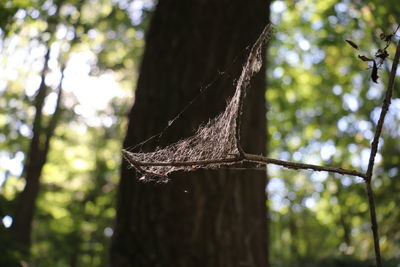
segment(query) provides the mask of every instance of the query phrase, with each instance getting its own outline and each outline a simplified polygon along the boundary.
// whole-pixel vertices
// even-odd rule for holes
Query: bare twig
[[[329,166],[322,166],[310,164],[299,163],[280,160],[257,155],[244,153],[243,157],[238,156],[220,159],[216,159],[193,161],[176,161],[154,162],[148,162],[136,161],[129,157],[126,158],[132,165],[137,166],[193,166],[194,169],[209,165],[218,164],[224,165],[225,164],[233,164],[245,162],[250,162],[264,164],[269,164],[278,165],[290,169],[298,170],[301,169],[307,169],[317,171],[324,171],[346,175],[350,175],[360,177],[364,179],[366,178],[365,174],[355,170],[351,170],[340,168],[333,167]],[[130,152],[125,151],[126,154]]]
[[[379,235],[378,230],[378,225],[376,216],[376,212],[374,199],[373,192],[370,181],[366,181],[366,187],[369,205],[370,216],[371,222],[371,228],[373,235],[374,246],[375,254],[375,258],[377,267],[382,267],[381,257],[380,252]]]
[[[323,166],[293,162],[286,161],[269,158],[262,156],[250,154],[245,154],[245,161],[260,163],[278,165],[286,168],[298,170],[299,169],[307,169],[317,171],[325,171],[333,173],[338,173],[338,174],[355,176],[360,177],[365,179],[365,174],[362,173],[358,171],[328,166]]]
[[[384,121],[386,115],[388,111],[391,101],[392,91],[393,93],[394,82],[396,74],[400,56],[400,41],[397,46],[396,52],[392,66],[391,74],[390,74],[388,86],[380,115],[374,137],[372,142],[370,155],[368,167],[366,174],[367,178],[367,181],[371,179],[375,158],[377,151],[379,140],[381,134]]]
[[[366,183],[366,187],[369,204],[370,215],[371,221],[371,227],[373,234],[375,252],[375,256],[377,267],[381,267],[382,265],[379,240],[378,225],[376,215],[376,211],[373,193],[371,182],[375,159],[377,152],[378,148],[379,140],[382,130],[384,121],[390,105],[397,69],[399,63],[400,55],[400,42],[399,40],[397,47],[389,79],[388,87],[386,93],[383,103],[382,108],[379,119],[377,125],[374,137],[371,145],[371,149],[368,167],[365,179]]]

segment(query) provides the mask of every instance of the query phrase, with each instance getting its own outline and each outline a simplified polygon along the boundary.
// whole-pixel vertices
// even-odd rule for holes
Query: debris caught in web
[[[199,127],[195,134],[192,136],[151,152],[145,153],[137,153],[131,152],[126,149],[123,150],[124,158],[142,175],[140,179],[145,181],[152,180],[164,181],[168,180],[168,175],[177,171],[191,171],[201,168],[217,168],[223,165],[229,165],[237,163],[244,154],[240,145],[240,119],[243,102],[247,88],[253,75],[261,69],[262,63],[262,50],[266,42],[270,39],[272,32],[272,25],[267,25],[262,32],[250,50],[248,58],[243,66],[242,71],[236,85],[235,93],[228,103],[224,111],[204,125]]]

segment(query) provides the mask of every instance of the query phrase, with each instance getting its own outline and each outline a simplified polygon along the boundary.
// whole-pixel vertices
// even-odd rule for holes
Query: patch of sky
[[[57,39],[61,40],[65,38],[67,34],[68,30],[68,29],[65,25],[61,24],[60,23],[57,27],[56,35],[55,33]]]
[[[285,197],[287,193],[287,190],[284,182],[281,178],[277,177],[275,177],[269,180],[266,190],[272,202],[272,209],[277,210],[278,210],[284,205],[285,201]]]
[[[360,167],[361,163],[361,159],[359,155],[357,154],[353,154],[350,156],[350,160],[353,167],[358,168]]]
[[[30,128],[25,124],[22,124],[19,128],[18,130],[21,135],[25,137],[31,138],[32,136],[32,132]]]
[[[13,220],[11,216],[7,215],[2,218],[2,222],[5,228],[7,228],[11,227]]]
[[[271,18],[270,18],[272,23],[278,25],[281,20],[281,13],[285,11],[286,9],[286,3],[283,1],[274,1],[270,6],[271,14]]]
[[[311,4],[308,9],[303,10],[302,14],[301,12],[301,17],[303,21],[308,22],[309,22],[311,18],[313,13],[311,9],[310,11],[311,6]]]
[[[308,164],[312,164],[319,165],[321,164],[320,159],[321,158],[317,155],[313,153],[313,154],[304,155],[303,157],[304,159],[304,163]]]
[[[364,79],[362,75],[358,74],[357,74],[353,76],[352,81],[353,86],[352,90],[352,94],[357,95],[359,94],[363,85],[363,79]]]
[[[341,86],[339,85],[334,85],[332,89],[333,93],[336,95],[341,95],[343,91]]]
[[[361,167],[363,171],[366,171],[368,167],[368,164],[371,150],[369,148],[365,148],[361,150]],[[379,163],[378,159],[377,157],[375,163]]]
[[[330,159],[332,159],[331,158],[334,154],[335,156],[336,148],[332,140],[330,140],[322,144],[320,152],[320,157],[321,155],[322,160],[326,161]]]
[[[10,157],[9,153],[4,153],[0,155],[0,160],[4,165],[5,170],[9,172],[12,176],[19,177],[22,173],[23,167],[24,153],[20,151],[19,151],[17,152],[16,152],[14,157]]]
[[[36,9],[31,9],[30,11],[29,9],[29,14],[31,18],[36,19],[40,16],[40,12]]]
[[[113,234],[113,229],[110,227],[106,227],[103,232],[106,237],[111,237]]]
[[[290,64],[288,65],[294,66],[298,65],[298,64],[300,60],[298,53],[297,53],[293,51],[287,51],[285,55],[285,57],[287,61]]]
[[[274,69],[273,72],[273,76],[278,79],[279,78],[281,78],[283,76],[284,72],[283,68],[279,67],[278,67]]]
[[[302,153],[301,153],[298,151],[297,151],[293,153],[293,157],[292,155],[294,161],[301,161],[302,159]]]
[[[302,57],[303,61],[303,66],[301,66],[305,69],[309,69],[311,68],[313,64],[314,58],[313,54],[309,53],[303,53]]]
[[[398,98],[392,100],[392,104],[389,110],[390,115],[394,116],[397,120],[400,120],[400,99]]]
[[[313,22],[311,26],[313,30],[320,30],[323,26],[323,22],[321,20],[317,20]]]
[[[347,176],[344,176],[340,177],[341,184],[346,187],[347,187],[353,184],[353,179]]]
[[[285,43],[289,41],[289,37],[286,33],[280,32],[279,32],[275,34],[276,38],[276,39],[283,43]]]
[[[7,82],[3,79],[4,78],[0,76],[0,93],[4,91],[5,91],[5,90],[7,87]]]
[[[283,1],[274,1],[271,5],[270,7],[272,12],[277,13],[282,13],[285,9],[286,11],[286,3]]]
[[[41,81],[41,77],[38,75],[29,75],[26,80],[25,85],[25,94],[29,97],[33,97],[40,85]]]
[[[295,35],[295,40],[298,44],[301,50],[306,51],[308,51],[309,50],[311,46],[308,40],[305,39],[302,35],[298,34]]]
[[[334,7],[335,11],[338,13],[343,13],[348,11],[348,6],[347,4],[343,2],[341,2],[337,3]]]
[[[328,17],[328,21],[331,27],[336,27],[337,22],[338,24],[338,18],[336,16],[332,16],[332,15]]]
[[[389,169],[388,173],[388,177],[391,178],[393,178],[397,176],[399,172],[399,169],[396,167]]]
[[[132,24],[137,26],[141,24],[143,18],[143,14],[144,14],[143,10],[148,9],[146,10],[153,9],[155,4],[154,1],[146,0],[136,0],[134,1],[128,1],[128,3],[124,5],[126,10],[127,10]]]
[[[19,9],[14,16],[16,19],[20,19],[21,20],[25,19],[25,18],[27,14],[27,12],[23,9]]]
[[[325,181],[328,177],[329,176],[328,172],[313,172],[310,177],[311,179],[311,181],[316,182],[320,182],[320,183]]]
[[[309,209],[310,209],[314,208],[316,204],[316,200],[318,200],[314,197],[308,197],[304,199],[303,200],[303,205]]]
[[[348,151],[351,153],[356,153],[358,150],[358,146],[356,144],[352,143],[353,144],[349,144],[348,147]]]
[[[282,160],[288,161],[290,158],[290,153],[286,151],[284,151],[279,154],[279,159]]]
[[[45,114],[49,115],[54,113],[55,112],[56,104],[58,97],[57,93],[53,92],[52,92],[46,97],[45,102],[43,109],[44,114]]]
[[[381,110],[381,107],[376,107],[371,111],[370,116],[371,120],[375,123],[373,124],[377,124],[380,114]]]
[[[382,95],[383,87],[381,84],[378,84],[372,83],[368,90],[366,94],[366,97],[370,100],[376,99],[380,99],[381,95]]]
[[[325,51],[315,48],[313,48],[312,51],[312,62],[313,64],[317,64],[324,60],[325,58]]]
[[[359,102],[357,97],[351,94],[344,94],[342,100],[343,98],[343,107],[345,110],[349,110],[353,112],[356,112],[359,108]]]

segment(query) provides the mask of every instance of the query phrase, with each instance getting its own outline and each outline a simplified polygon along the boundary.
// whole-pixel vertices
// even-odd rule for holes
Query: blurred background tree
[[[315,3],[308,1],[275,1],[271,7],[272,21],[280,28],[269,51],[270,58],[269,85],[267,97],[270,108],[269,115],[270,155],[282,159],[343,167],[353,166],[365,171],[368,163],[369,150],[379,113],[389,72],[387,65],[381,71],[379,84],[374,84],[369,77],[371,71],[364,62],[358,60],[353,48],[343,41],[348,38],[359,44],[361,51],[369,56],[385,44],[378,42],[380,33],[393,33],[398,24],[397,18],[400,11],[395,1],[327,1]],[[366,261],[372,257],[373,245],[371,236],[367,201],[361,180],[349,177],[319,173],[282,171],[271,167],[270,172],[272,178],[269,185],[272,201],[272,232],[277,235],[272,238],[272,261],[315,262],[324,258],[349,259],[349,266],[356,266],[349,258]],[[388,192],[397,187],[399,161],[395,159],[399,147],[391,141],[399,138],[399,92],[397,87],[381,141],[382,152],[378,154],[377,166],[374,181],[378,206],[378,220],[381,225],[381,242],[384,259],[399,263],[398,244],[398,232],[394,229],[388,230],[391,221],[398,216],[397,196]],[[391,57],[395,54],[392,44]],[[387,153],[389,146],[392,153]]]
[[[1,29],[1,148],[1,211],[2,223],[1,234],[7,242],[2,242],[2,266],[11,266],[12,262],[24,260],[38,266],[70,265],[107,266],[107,245],[112,232],[115,191],[120,160],[119,153],[124,126],[124,118],[131,101],[131,89],[134,85],[136,73],[135,63],[142,50],[148,10],[154,5],[150,2],[139,2],[135,4],[127,1],[2,1],[1,8],[7,19]]]
[[[32,266],[108,266],[108,247],[113,234],[121,149],[127,123],[126,116],[132,101],[132,88],[136,88],[137,70],[144,47],[144,37],[152,13],[157,3],[143,0],[60,1],[50,0],[5,0],[0,3],[0,190],[0,233],[1,239],[0,266],[16,266],[28,263]],[[379,112],[388,73],[383,67],[379,84],[372,83],[365,63],[357,60],[354,50],[343,41],[347,39],[354,40],[367,55],[379,47],[379,34],[392,32],[397,26],[400,9],[396,0],[350,1],[346,0],[312,1],[305,0],[281,1],[271,3],[271,19],[278,29],[268,50],[267,84],[269,155],[281,159],[346,167],[352,166],[365,170],[370,143]],[[373,247],[369,222],[368,207],[363,186],[358,179],[321,173],[287,171],[270,166],[269,170],[270,182],[266,189],[270,195],[270,260],[273,266],[359,266],[372,266]],[[400,102],[397,85],[383,134],[374,182],[380,227],[381,245],[385,266],[396,266],[400,262],[399,191],[400,146],[399,142]],[[40,163],[36,169],[37,184],[29,198],[23,196],[30,186],[26,179],[31,159]],[[215,89],[201,101],[204,106],[214,96]],[[207,83],[191,83],[191,90],[197,90]],[[15,239],[12,228],[23,237]],[[248,30],[254,33],[258,30],[248,24]],[[181,24],[189,23],[189,19],[183,16]],[[237,78],[231,74],[226,84]],[[194,187],[182,187],[179,191],[190,190]],[[210,69],[210,75],[219,71]],[[232,199],[225,205],[234,205]],[[190,127],[197,125],[197,119]],[[224,35],[222,31],[214,34]]]

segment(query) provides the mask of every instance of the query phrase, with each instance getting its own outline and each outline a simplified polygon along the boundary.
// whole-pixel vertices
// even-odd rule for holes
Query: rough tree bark
[[[245,172],[228,170],[212,171],[199,171],[174,175],[168,184],[140,183],[133,170],[127,168],[127,164],[123,162],[119,187],[115,229],[111,249],[111,266],[268,266],[267,246],[266,178],[264,172],[251,170]],[[233,79],[237,78],[246,56],[245,48],[253,43],[268,20],[269,1],[256,0],[247,2],[236,0],[224,1],[202,0],[181,1],[165,0],[159,2],[153,17],[148,34],[136,92],[135,103],[129,115],[129,124],[124,147],[130,147],[161,131],[172,117],[184,108],[203,86],[220,71],[224,70],[239,56],[228,75],[222,76],[194,102],[158,141],[143,147],[142,150],[152,150],[157,145],[162,146],[187,136],[201,123],[221,112],[234,89]],[[254,79],[248,93],[243,122],[242,144],[247,152],[264,154],[266,147],[265,102],[265,68]]]

